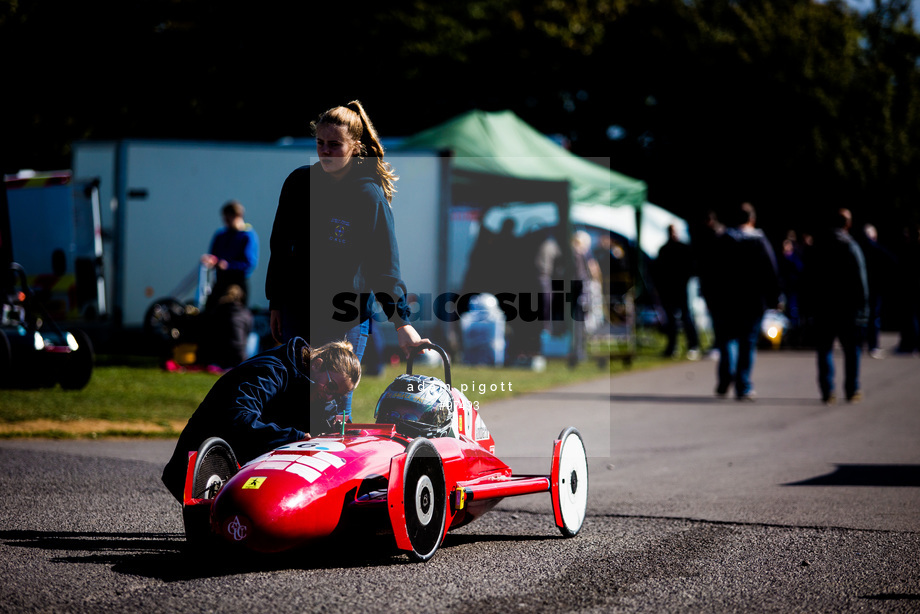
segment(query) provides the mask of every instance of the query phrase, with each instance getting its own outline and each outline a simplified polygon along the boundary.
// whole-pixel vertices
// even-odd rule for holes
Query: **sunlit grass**
[[[164,371],[148,361],[102,357],[87,388],[79,391],[65,391],[59,387],[33,390],[0,390],[0,437],[135,436],[175,436],[219,377],[203,372],[172,373]],[[645,338],[628,366],[622,359],[599,361],[593,358],[570,368],[564,359],[549,359],[546,369],[540,372],[519,368],[498,368],[457,364],[452,366],[452,384],[466,393],[470,400],[482,404],[531,392],[611,376],[629,369],[651,368],[661,363],[660,352],[663,344],[658,334]],[[405,363],[387,367],[381,376],[365,375],[353,397],[353,421],[372,422],[377,399],[393,379],[405,371]],[[443,378],[443,367],[416,365],[412,371]],[[87,433],[77,427],[90,421],[100,422],[103,428]],[[17,427],[27,423],[34,423],[29,431]],[[33,427],[36,422],[52,421],[47,426]],[[150,425],[161,427],[151,431]]]
[[[154,367],[96,366],[88,387],[78,391],[66,391],[59,387],[33,390],[3,390],[0,394],[0,422],[14,422],[32,420],[51,420],[68,421],[84,419],[123,421],[143,421],[164,424],[172,420],[187,419],[216,380],[217,376],[205,373],[170,373]]]

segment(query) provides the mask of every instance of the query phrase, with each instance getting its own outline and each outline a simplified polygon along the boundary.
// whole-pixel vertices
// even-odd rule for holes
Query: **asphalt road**
[[[756,403],[714,398],[714,362],[680,363],[654,371],[632,373],[482,407],[483,414],[498,443],[498,454],[520,472],[548,472],[552,439],[568,424],[579,428],[588,444],[591,477],[588,516],[581,534],[564,540],[553,524],[548,496],[507,499],[485,517],[450,536],[431,562],[419,565],[379,547],[319,547],[291,556],[231,561],[213,553],[185,551],[179,508],[159,482],[159,472],[174,447],[171,441],[1,441],[0,450],[0,612],[695,612],[920,612],[920,405],[917,382],[920,360],[912,356],[863,361],[864,402],[826,407],[818,401],[813,354],[760,352],[755,370]]]

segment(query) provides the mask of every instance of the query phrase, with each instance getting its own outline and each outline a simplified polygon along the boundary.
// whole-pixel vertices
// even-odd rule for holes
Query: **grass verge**
[[[58,387],[34,390],[3,390],[0,394],[0,438],[176,437],[219,376],[204,372],[173,373],[164,371],[149,362],[101,357],[88,386],[81,391],[65,391]],[[596,360],[585,361],[570,369],[562,359],[548,361],[546,371],[536,372],[518,368],[477,367],[458,364],[452,366],[452,383],[482,407],[495,400],[614,375],[628,369],[652,368],[664,362],[660,355],[661,342],[643,345],[628,367],[620,360],[605,362],[601,367]],[[364,376],[353,398],[353,421],[372,422],[377,399],[393,379],[405,371],[405,364],[387,367],[380,376]],[[414,372],[443,377],[443,368],[416,365]]]

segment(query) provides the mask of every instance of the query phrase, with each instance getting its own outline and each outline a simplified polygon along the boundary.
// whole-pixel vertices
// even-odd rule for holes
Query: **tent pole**
[[[630,265],[631,272],[636,290],[634,298],[637,300],[642,294],[643,282],[645,278],[644,273],[644,266],[642,262],[641,232],[642,224],[642,207],[638,205],[635,209],[636,229],[636,254]]]

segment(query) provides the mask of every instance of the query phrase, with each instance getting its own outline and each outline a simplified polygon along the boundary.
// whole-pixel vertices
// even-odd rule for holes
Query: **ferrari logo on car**
[[[242,489],[259,489],[262,484],[267,478],[265,477],[251,477],[242,485]]]

